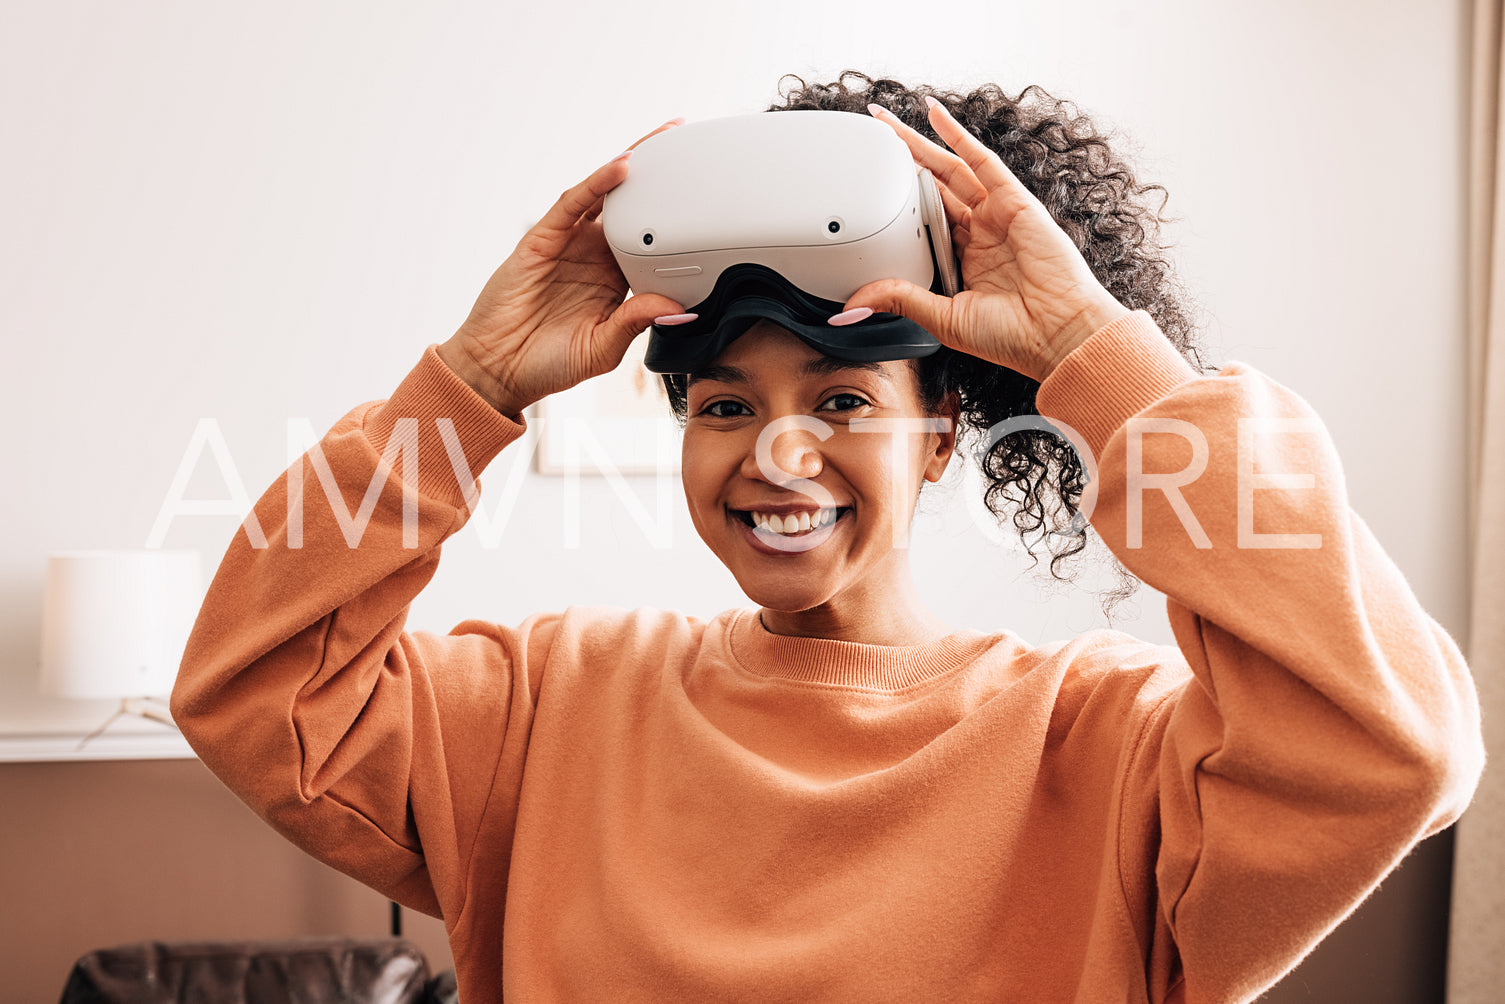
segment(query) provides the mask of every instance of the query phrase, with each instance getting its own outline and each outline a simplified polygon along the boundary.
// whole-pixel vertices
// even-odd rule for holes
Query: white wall
[[[1462,223],[1464,24],[1461,4],[1316,2],[1231,5],[1172,0],[954,3],[950,22],[927,18],[914,3],[709,5],[703,2],[436,5],[268,0],[260,4],[11,0],[0,12],[0,285],[5,463],[0,469],[0,734],[73,730],[96,723],[110,708],[44,700],[34,695],[45,554],[62,549],[143,546],[198,419],[214,418],[252,495],[282,470],[286,420],[306,416],[322,429],[357,402],[386,395],[427,344],[446,338],[525,226],[565,188],[662,120],[759,110],[786,71],[828,80],[847,66],[945,86],[1041,84],[1121,131],[1143,177],[1168,187],[1178,262],[1208,316],[1213,359],[1245,359],[1306,396],[1329,423],[1348,470],[1352,500],[1445,626],[1463,630]],[[530,474],[499,548],[483,548],[468,530],[450,544],[438,578],[413,611],[416,625],[441,628],[468,615],[507,621],[570,603],[655,604],[706,614],[745,602],[676,508],[669,548],[654,549],[607,484],[586,483],[580,548],[567,549],[560,514],[567,483]],[[1038,590],[1013,550],[980,542],[957,498],[948,518],[927,518],[915,560],[922,587],[955,624],[1015,630],[1033,641],[1075,633],[1102,622],[1093,595]],[[202,549],[211,568],[236,526],[229,515],[177,519],[165,545]],[[1169,641],[1158,598],[1143,591],[1131,630]],[[225,484],[207,458],[193,481],[202,497],[225,497]],[[632,482],[651,512],[653,481]]]

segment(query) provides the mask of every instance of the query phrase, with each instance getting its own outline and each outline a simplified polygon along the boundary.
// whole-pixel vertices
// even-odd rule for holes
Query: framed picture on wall
[[[614,370],[544,399],[535,408],[534,419],[540,423],[540,436],[535,457],[536,471],[546,475],[679,475],[681,431],[672,415],[660,375],[648,371],[642,363],[648,337],[645,333],[634,340],[621,364]]]

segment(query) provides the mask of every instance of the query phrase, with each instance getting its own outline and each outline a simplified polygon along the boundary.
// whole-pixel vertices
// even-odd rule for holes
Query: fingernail
[[[873,310],[867,307],[857,307],[843,312],[828,318],[827,324],[837,326],[853,324],[872,316]]]
[[[666,124],[671,125],[682,125],[686,123],[687,119],[685,116],[679,116],[669,120]]]
[[[875,103],[871,103],[866,106],[871,115],[878,117],[888,114],[890,114],[887,109]]]
[[[675,325],[688,323],[698,319],[699,315],[696,313],[684,313],[680,314],[665,315],[654,318],[653,324],[657,325]]]
[[[945,110],[939,101],[932,96],[926,95],[924,99],[928,106],[933,109],[939,108],[943,111]]]
[[[627,159],[632,155],[633,151],[632,149],[628,149],[613,158],[612,162],[622,161]]]

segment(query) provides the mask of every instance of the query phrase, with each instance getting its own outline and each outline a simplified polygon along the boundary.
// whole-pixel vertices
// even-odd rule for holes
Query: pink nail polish
[[[699,315],[696,313],[685,313],[681,314],[665,315],[654,318],[653,324],[669,326],[688,323],[698,319]]]
[[[880,117],[886,114],[890,114],[887,109],[875,103],[869,103],[866,108],[872,116]]]
[[[858,307],[838,314],[828,318],[827,323],[834,326],[839,326],[853,324],[872,316],[873,310],[867,307]]]
[[[614,157],[612,162],[620,161],[628,159],[633,154],[633,150],[629,149]]]
[[[927,95],[924,99],[929,107],[933,109],[940,108],[944,111],[944,108],[938,100],[931,96]]]

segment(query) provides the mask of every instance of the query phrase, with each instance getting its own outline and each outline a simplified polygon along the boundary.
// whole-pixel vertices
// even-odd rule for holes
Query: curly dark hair
[[[1000,157],[1079,247],[1095,276],[1123,307],[1146,310],[1169,340],[1197,371],[1204,371],[1190,301],[1168,262],[1158,236],[1168,193],[1161,185],[1141,184],[1091,121],[1073,106],[1032,84],[1014,98],[992,83],[964,93],[917,87],[848,70],[833,83],[809,83],[791,74],[780,80],[782,102],[767,110],[835,110],[867,115],[870,102],[887,108],[909,126],[944,147],[928,121],[927,95],[941,102],[957,121]],[[1078,508],[1088,475],[1077,453],[1064,438],[1044,430],[1022,430],[998,438],[977,461],[987,481],[985,505],[1001,523],[1011,523],[1037,562],[1042,544],[1050,555],[1049,572],[1059,580],[1073,577],[1062,573],[1066,560],[1086,549],[1089,529]],[[1037,380],[947,347],[930,356],[915,360],[922,403],[933,412],[954,391],[961,400],[960,432],[985,442],[990,429],[1007,419],[1036,415]],[[686,377],[668,373],[663,380],[676,418],[684,422],[687,408]],[[1138,584],[1120,565],[1121,583],[1104,605],[1107,610]],[[1150,206],[1150,193],[1160,193],[1159,207]]]

